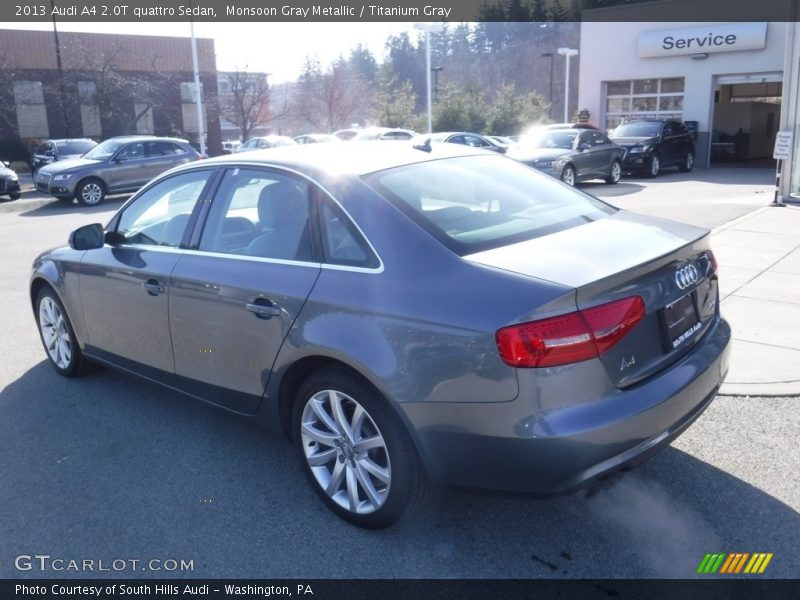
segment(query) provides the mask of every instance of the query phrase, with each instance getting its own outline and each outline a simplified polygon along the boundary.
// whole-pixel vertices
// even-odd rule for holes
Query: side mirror
[[[49,150],[45,152],[44,155],[48,157],[55,157],[55,152],[51,150]]]
[[[70,234],[69,241],[70,247],[75,250],[88,250],[100,248],[104,245],[104,232],[101,224],[96,223],[81,227],[75,230]]]
[[[585,143],[581,143],[578,148],[580,151],[584,151],[589,149],[591,148],[591,144],[584,142]]]

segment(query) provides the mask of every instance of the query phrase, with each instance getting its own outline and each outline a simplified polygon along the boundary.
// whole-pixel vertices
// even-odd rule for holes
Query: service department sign
[[[645,32],[640,34],[638,42],[638,53],[641,58],[712,53],[764,49],[766,45],[767,22],[762,23],[739,23],[713,24],[695,28]]]

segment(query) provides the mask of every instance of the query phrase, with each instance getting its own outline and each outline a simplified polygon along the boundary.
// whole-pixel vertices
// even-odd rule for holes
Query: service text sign
[[[791,155],[793,136],[793,131],[778,131],[776,137],[773,155],[773,159],[780,160],[789,160]]]
[[[638,50],[640,58],[659,57],[765,49],[766,43],[767,23],[745,23],[710,24],[705,26],[683,29],[675,29],[645,32],[639,35]]]

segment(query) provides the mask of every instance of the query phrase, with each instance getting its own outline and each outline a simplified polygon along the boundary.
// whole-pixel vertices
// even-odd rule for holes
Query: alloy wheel
[[[323,390],[316,393],[306,402],[301,418],[300,429],[303,452],[311,472],[320,488],[336,505],[353,514],[364,515],[373,513],[381,508],[388,498],[392,479],[392,473],[386,441],[367,410],[353,398],[337,390]]]
[[[653,155],[651,159],[650,166],[650,174],[652,177],[656,177],[660,170],[660,159],[657,155]]]
[[[84,203],[88,205],[94,205],[99,203],[103,197],[103,191],[100,185],[95,182],[89,182],[82,187],[81,192],[81,198]]]
[[[621,177],[621,167],[619,162],[615,161],[612,164],[609,178],[610,182],[615,183],[619,181]]]
[[[575,185],[575,173],[573,167],[566,167],[562,175],[562,181],[568,185],[573,186]]]
[[[50,296],[44,296],[41,301],[39,307],[39,323],[43,341],[48,354],[58,368],[65,370],[69,368],[72,358],[72,346],[66,320],[58,304]]]

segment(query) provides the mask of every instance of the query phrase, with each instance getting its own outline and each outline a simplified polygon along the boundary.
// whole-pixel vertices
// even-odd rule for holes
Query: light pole
[[[200,154],[205,157],[206,155],[206,147],[203,115],[202,96],[200,85],[196,38],[195,37],[193,19],[190,19],[190,28],[193,71],[197,117],[198,134],[200,149]]]
[[[440,25],[431,23],[415,23],[414,28],[425,32],[426,56],[426,86],[427,108],[427,132],[432,134],[432,101],[431,78],[431,58],[430,35],[432,31],[437,31]]]
[[[552,119],[553,82],[553,75],[554,57],[552,52],[545,52],[541,54],[542,57],[549,58],[550,62],[549,81],[549,86],[548,90],[549,97],[548,118]]]
[[[570,64],[570,58],[578,55],[578,51],[579,50],[565,47],[557,49],[558,54],[565,56],[566,60],[565,69],[564,116],[564,121],[565,123],[569,122],[569,86]]]
[[[432,67],[431,70],[433,73],[433,100],[438,102],[438,87],[439,73],[445,68],[440,66],[438,67]]]

